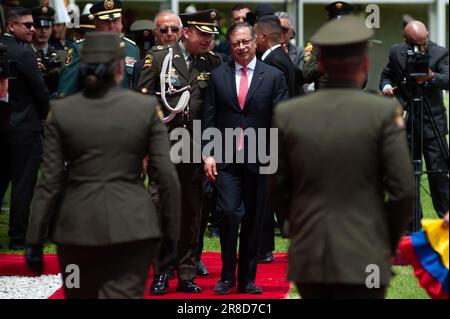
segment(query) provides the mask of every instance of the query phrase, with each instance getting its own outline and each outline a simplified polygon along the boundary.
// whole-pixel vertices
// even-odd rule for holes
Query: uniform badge
[[[125,61],[126,66],[129,67],[134,67],[134,63],[135,65],[136,59],[134,57],[126,56]]]
[[[114,1],[112,0],[105,0],[104,3],[104,7],[106,10],[110,10],[114,8]]]
[[[310,42],[308,42],[307,45],[304,50],[304,61],[307,62],[311,59],[312,52],[313,48],[313,44]]]
[[[145,56],[144,63],[143,67],[151,67],[153,64],[153,56],[152,54],[148,54]]]
[[[67,66],[71,64],[73,57],[73,48],[70,48],[67,53],[65,59],[65,65]]]
[[[209,74],[211,73],[203,72],[201,73],[197,76],[197,80],[200,81],[208,81],[209,79]]]

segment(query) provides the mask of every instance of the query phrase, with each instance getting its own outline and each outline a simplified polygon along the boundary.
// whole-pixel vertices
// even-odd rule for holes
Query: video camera
[[[12,60],[7,60],[5,56],[5,53],[7,49],[6,45],[2,43],[0,43],[0,78],[9,79],[13,79],[17,78],[17,62]]]
[[[427,76],[429,71],[429,60],[430,58],[428,54],[424,52],[422,52],[419,45],[412,44],[406,53],[407,53],[406,73],[408,77],[412,78],[423,77]]]

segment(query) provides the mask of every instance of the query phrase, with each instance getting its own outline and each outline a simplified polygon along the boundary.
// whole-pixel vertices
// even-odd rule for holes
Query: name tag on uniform
[[[135,62],[136,64],[136,59],[133,57],[126,56],[125,61],[126,66],[129,67],[134,67]]]

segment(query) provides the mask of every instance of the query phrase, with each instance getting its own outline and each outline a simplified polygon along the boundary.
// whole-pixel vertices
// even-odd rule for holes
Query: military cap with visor
[[[80,63],[90,64],[101,63],[109,63],[115,60],[121,59],[125,58],[126,54],[126,45],[115,33],[111,32],[98,32],[96,31],[87,33],[84,41],[81,48],[80,53]]]
[[[35,25],[37,28],[42,27],[51,27],[53,24],[54,17],[55,13],[54,9],[48,6],[42,5],[44,6],[39,6],[32,9],[32,14]]]
[[[374,33],[373,29],[367,27],[363,18],[355,16],[350,15],[337,19],[332,20],[324,24],[311,38],[312,42],[318,46],[321,52],[330,57],[344,57],[360,55],[367,51],[369,40],[373,37]]]
[[[119,0],[105,0],[95,3],[90,9],[90,13],[96,18],[100,20],[113,20],[117,19],[121,17],[122,9],[122,2]]]
[[[208,10],[200,11],[194,13],[184,14],[180,14],[179,17],[180,17],[184,27],[194,26],[196,28],[200,31],[210,34],[215,34],[215,35],[219,34],[218,26],[218,22],[217,22],[220,18],[218,10],[213,9]]]
[[[328,11],[329,19],[339,18],[346,15],[351,14],[354,10],[353,6],[350,4],[346,2],[341,1],[337,1],[329,4],[324,8]]]
[[[82,14],[80,17],[79,25],[77,29],[78,31],[85,32],[95,31],[95,26],[93,20],[94,20],[94,16],[91,14]]]

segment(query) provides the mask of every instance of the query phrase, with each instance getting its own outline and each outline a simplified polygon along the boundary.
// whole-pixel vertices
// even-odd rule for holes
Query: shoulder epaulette
[[[130,43],[134,45],[136,45],[136,43],[132,40],[126,37],[123,37],[123,39]]]

